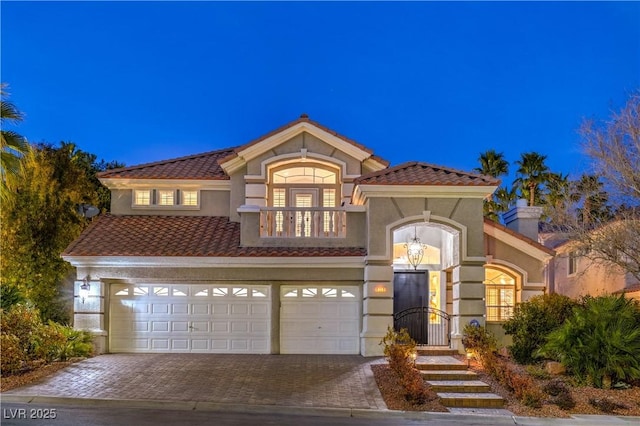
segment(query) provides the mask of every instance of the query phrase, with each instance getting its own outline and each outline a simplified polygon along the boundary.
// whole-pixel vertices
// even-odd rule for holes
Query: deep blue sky
[[[405,3],[359,2],[230,2],[103,2],[1,2],[1,80],[10,84],[11,100],[26,113],[26,120],[16,129],[33,142],[73,141],[82,149],[106,160],[117,160],[132,165],[242,144],[298,117],[303,112],[323,124],[367,146],[394,165],[412,159],[469,170],[477,166],[478,153],[493,147],[513,161],[523,152],[534,150],[547,155],[552,170],[576,174],[587,165],[580,153],[576,130],[584,117],[606,118],[623,105],[630,91],[640,88],[640,3],[548,2],[526,3],[409,2]]]

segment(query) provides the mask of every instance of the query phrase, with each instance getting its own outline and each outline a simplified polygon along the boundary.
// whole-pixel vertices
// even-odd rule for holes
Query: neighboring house
[[[472,320],[495,327],[510,316],[515,304],[545,292],[546,267],[554,252],[537,243],[535,235],[528,234],[541,213],[535,208],[516,206],[503,226],[483,219],[482,203],[500,184],[496,179],[420,162],[409,162],[393,167],[364,146],[317,123],[304,116],[243,146],[103,172],[98,178],[112,191],[111,213],[99,216],[65,251],[62,257],[77,268],[74,326],[94,332],[99,352],[183,352],[343,354],[382,355],[381,340],[389,326],[407,324],[420,344],[452,347],[462,351],[461,329]]]
[[[566,234],[545,229],[543,226],[540,233],[540,238],[545,246],[553,248],[557,254],[552,263],[553,272],[550,278],[549,290],[576,299],[586,295],[595,296],[606,294],[624,294],[628,297],[640,300],[640,282],[631,273],[626,273],[617,265],[601,261],[595,261],[586,256],[578,250]]]

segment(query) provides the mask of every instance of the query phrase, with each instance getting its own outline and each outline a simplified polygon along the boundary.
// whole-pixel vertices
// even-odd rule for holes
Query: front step
[[[453,356],[458,354],[457,350],[446,347],[423,347],[417,347],[417,354],[420,356]]]
[[[467,364],[453,357],[449,356],[417,356],[415,363],[415,367],[420,370],[467,370]]]
[[[449,407],[478,408],[504,408],[504,399],[496,394],[490,393],[470,393],[448,392],[440,392],[436,394],[441,398],[441,402],[444,406]]]
[[[424,380],[429,381],[435,380],[446,381],[455,381],[453,380],[464,381],[475,380],[478,376],[475,372],[467,370],[421,370],[421,373]]]
[[[429,380],[427,382],[435,392],[462,393],[486,393],[491,391],[490,386],[482,381],[476,380],[458,381],[460,380]]]

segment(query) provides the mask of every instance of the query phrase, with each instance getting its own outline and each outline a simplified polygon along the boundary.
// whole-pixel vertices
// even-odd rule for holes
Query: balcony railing
[[[273,207],[273,208],[260,208],[260,237],[290,238],[346,238],[346,211],[339,208],[297,208],[291,207],[283,208]]]

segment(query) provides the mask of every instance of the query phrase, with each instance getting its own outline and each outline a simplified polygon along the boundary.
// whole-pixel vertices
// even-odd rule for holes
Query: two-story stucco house
[[[536,242],[538,209],[520,206],[508,214],[505,227],[483,219],[482,201],[495,190],[499,182],[492,178],[420,162],[409,162],[392,167],[364,146],[304,116],[242,146],[104,172],[99,178],[112,192],[111,213],[96,217],[88,229],[64,251],[63,257],[77,268],[74,326],[95,332],[99,352],[176,352],[344,354],[381,355],[380,341],[389,326],[408,326],[420,344],[461,348],[461,330],[471,320],[492,326],[509,317],[515,304],[545,291],[546,267],[554,252]]]

